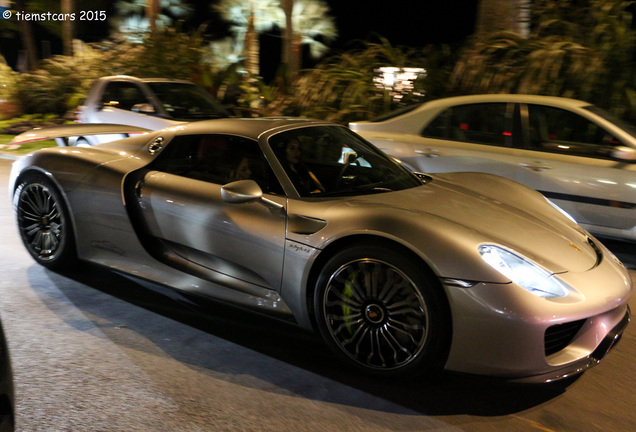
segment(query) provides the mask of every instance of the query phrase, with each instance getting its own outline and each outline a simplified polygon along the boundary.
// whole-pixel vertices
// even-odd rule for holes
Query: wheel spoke
[[[402,367],[411,362],[423,350],[428,337],[428,315],[426,311],[426,304],[416,285],[399,269],[385,262],[369,259],[360,259],[344,265],[333,274],[325,289],[323,307],[328,329],[332,337],[344,352],[355,361],[368,367],[385,370]]]
[[[61,239],[64,234],[64,227],[62,217],[52,193],[45,185],[38,183],[31,183],[24,186],[19,197],[18,206],[18,221],[20,229],[25,239],[25,243],[32,253],[41,259],[50,260],[55,256],[61,244]]]

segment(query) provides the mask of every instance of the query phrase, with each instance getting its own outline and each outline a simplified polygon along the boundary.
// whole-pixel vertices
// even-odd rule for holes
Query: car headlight
[[[547,271],[539,266],[505,248],[494,245],[480,245],[479,252],[484,260],[488,264],[515,283],[538,297],[549,298],[566,297],[571,290]]]

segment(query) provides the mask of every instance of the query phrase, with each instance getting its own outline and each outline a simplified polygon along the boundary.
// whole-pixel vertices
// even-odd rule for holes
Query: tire
[[[14,207],[16,211],[19,233],[26,248],[36,262],[50,269],[60,269],[69,266],[76,262],[76,255],[75,244],[69,214],[64,204],[62,197],[52,182],[40,175],[26,177],[19,185],[14,194]]]
[[[398,251],[373,245],[361,244],[342,251],[333,256],[324,266],[318,279],[314,296],[314,310],[319,331],[331,349],[346,362],[364,372],[379,376],[392,377],[407,377],[422,374],[434,376],[442,371],[449,350],[451,329],[449,308],[441,287],[428,271],[422,271],[423,264]]]

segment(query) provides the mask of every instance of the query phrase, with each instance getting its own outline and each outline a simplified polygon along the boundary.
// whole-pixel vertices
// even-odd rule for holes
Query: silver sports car
[[[100,264],[127,275],[281,317],[318,332],[337,355],[350,364],[369,373],[386,376],[408,375],[441,369],[543,383],[576,374],[598,363],[619,339],[629,320],[628,300],[632,292],[631,278],[625,268],[605,247],[541,194],[507,179],[489,174],[464,173],[431,175],[414,174],[343,126],[297,119],[225,119],[191,123],[88,148],[51,148],[30,154],[14,163],[9,184],[21,237],[35,261],[50,268],[73,265],[78,259]]]

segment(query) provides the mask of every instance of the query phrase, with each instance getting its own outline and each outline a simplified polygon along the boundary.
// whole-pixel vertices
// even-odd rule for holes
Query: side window
[[[257,142],[246,138],[230,135],[183,135],[174,137],[154,163],[152,168],[164,172],[193,179],[221,185],[240,180],[250,179],[256,181],[265,193],[282,194],[282,189],[259,147]]]
[[[452,109],[448,109],[440,114],[427,125],[424,129],[421,134],[423,137],[427,137],[445,139],[450,139],[449,135],[448,120],[451,115]]]
[[[498,146],[511,146],[511,117],[508,113],[508,105],[504,103],[485,103],[483,104],[471,104],[452,107],[440,115],[427,126],[422,133],[422,136],[446,139],[457,141]]]
[[[609,157],[612,147],[622,145],[598,125],[575,113],[558,108],[538,105],[528,105],[530,146],[538,150],[574,155],[602,158]]]
[[[136,84],[128,82],[110,82],[103,93],[101,102],[105,106],[110,106],[126,110],[132,110],[134,105],[145,103],[150,103],[140,88]]]

